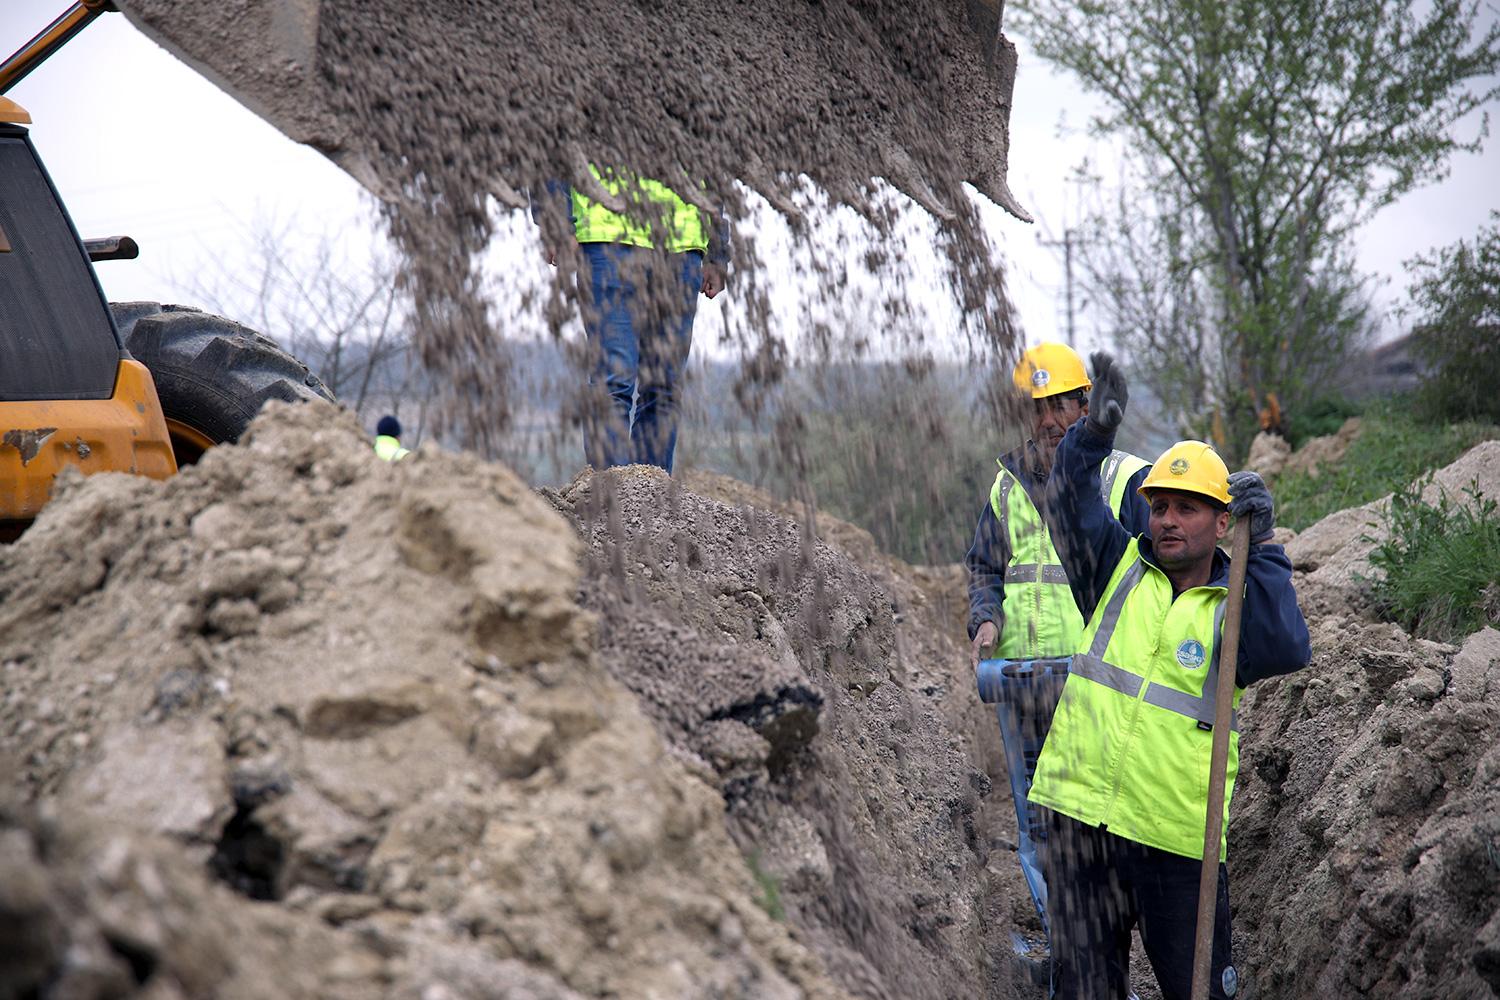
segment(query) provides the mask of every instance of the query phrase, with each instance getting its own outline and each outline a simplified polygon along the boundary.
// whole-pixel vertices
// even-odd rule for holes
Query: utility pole
[[[1074,294],[1073,255],[1075,245],[1081,245],[1082,239],[1077,229],[1065,228],[1063,239],[1059,241],[1044,240],[1038,233],[1038,241],[1040,245],[1051,248],[1060,247],[1064,248],[1065,266],[1065,293],[1067,316],[1067,344],[1076,350]]]

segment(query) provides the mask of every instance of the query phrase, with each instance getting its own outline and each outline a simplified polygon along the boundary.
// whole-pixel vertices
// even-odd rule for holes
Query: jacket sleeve
[[[1150,466],[1146,466],[1131,476],[1127,483],[1125,496],[1122,500],[1119,516],[1120,522],[1131,537],[1149,533],[1150,504],[1138,491],[1150,473]]]
[[[1309,630],[1298,604],[1291,580],[1292,567],[1281,544],[1251,545],[1246,572],[1245,594],[1241,614],[1240,639],[1236,669],[1236,683],[1243,688],[1258,680],[1293,672],[1308,666],[1311,654]]]
[[[708,233],[708,245],[705,257],[707,262],[727,267],[730,263],[731,249],[731,229],[729,217],[726,209],[721,208],[717,216],[709,220]]]
[[[1047,486],[1046,516],[1054,545],[1065,569],[1077,604],[1086,622],[1091,616],[1133,534],[1116,518],[1101,494],[1100,466],[1113,449],[1113,437],[1101,438],[1087,430],[1082,417],[1068,431],[1057,448]]]
[[[530,191],[530,214],[532,222],[542,230],[543,243],[556,247],[561,246],[564,240],[574,234],[577,220],[572,217],[571,187],[566,183],[553,179],[545,182],[541,187]]]
[[[986,621],[994,621],[998,627],[1003,624],[1001,612],[1004,599],[1004,583],[1005,571],[1010,561],[1009,540],[1001,529],[1000,522],[987,502],[980,515],[973,544],[965,559],[965,564],[969,571],[969,587],[970,609],[968,624],[968,635],[971,641],[981,624]]]

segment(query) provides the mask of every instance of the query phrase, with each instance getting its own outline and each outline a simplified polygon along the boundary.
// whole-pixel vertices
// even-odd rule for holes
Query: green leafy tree
[[[1429,256],[1419,256],[1406,263],[1417,279],[1409,289],[1414,303],[1425,316],[1413,331],[1412,352],[1425,363],[1428,371],[1417,397],[1425,416],[1443,421],[1484,420],[1500,424],[1500,295],[1500,212],[1490,213],[1494,224],[1481,230],[1472,242],[1462,240]]]
[[[1029,37],[1041,56],[1074,73],[1107,107],[1091,124],[1096,134],[1121,138],[1138,165],[1130,205],[1138,211],[1131,229],[1178,269],[1175,280],[1206,309],[1209,336],[1200,362],[1207,373],[1194,406],[1220,406],[1237,444],[1253,433],[1253,415],[1274,391],[1285,409],[1318,396],[1320,377],[1358,338],[1367,306],[1347,253],[1349,234],[1381,207],[1418,185],[1441,179],[1454,150],[1479,150],[1488,118],[1470,141],[1453,134],[1459,120],[1500,93],[1500,87],[1475,92],[1469,83],[1500,69],[1500,24],[1476,36],[1477,3],[1460,0],[1228,0],[1012,0],[1010,26]],[[1176,398],[1191,399],[1193,374],[1175,387]]]

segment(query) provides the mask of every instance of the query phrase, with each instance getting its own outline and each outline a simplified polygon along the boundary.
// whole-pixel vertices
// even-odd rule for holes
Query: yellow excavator
[[[108,303],[93,269],[93,262],[136,258],[139,249],[128,236],[81,240],[28,135],[29,113],[3,94],[98,15],[114,7],[104,0],[85,0],[75,5],[0,66],[0,542],[14,540],[49,499],[57,474],[71,464],[86,473],[115,470],[164,479],[217,443],[236,440],[267,399],[334,398],[318,377],[271,340],[228,320],[193,309],[150,302]]]

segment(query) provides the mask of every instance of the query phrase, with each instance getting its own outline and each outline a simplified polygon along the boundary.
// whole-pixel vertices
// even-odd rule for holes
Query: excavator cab
[[[322,381],[272,340],[231,321],[189,308],[152,302],[109,303],[93,269],[92,261],[134,258],[138,248],[127,237],[81,240],[29,136],[30,114],[3,94],[96,16],[114,7],[106,0],[81,0],[0,66],[0,543],[18,538],[50,498],[57,475],[69,464],[85,472],[117,471],[165,479],[218,443],[235,441],[268,398],[296,401],[333,397]]]
[[[88,254],[28,136],[29,116],[13,101],[0,96],[0,540],[18,534],[48,500],[56,475],[69,464],[88,472],[114,470],[164,478],[178,470],[168,430],[150,372],[126,351]]]

